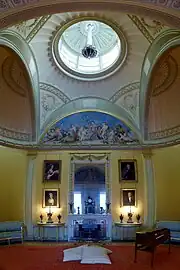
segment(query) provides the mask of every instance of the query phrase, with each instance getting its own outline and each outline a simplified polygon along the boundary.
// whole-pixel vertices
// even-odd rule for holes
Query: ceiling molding
[[[154,39],[153,37],[146,28],[139,17],[134,15],[128,15],[128,16],[136,26],[141,32],[146,39],[147,39],[149,43],[152,43]]]
[[[140,82],[135,82],[131,83],[127,85],[124,86],[113,95],[109,100],[110,101],[113,103],[114,103],[120,99],[120,97],[124,96],[123,95],[136,89],[140,89]]]
[[[106,2],[102,1],[97,1],[99,2],[85,0],[83,1],[75,1],[69,0],[65,1],[61,0],[57,0],[49,1],[51,0],[42,1],[34,0],[33,2],[30,0],[21,1],[9,0],[5,0],[0,2],[0,8],[1,12],[0,17],[0,28],[17,23],[21,20],[26,20],[41,16],[55,13],[59,12],[63,12],[85,10],[105,10],[118,11],[135,14],[141,14],[141,16],[147,15],[158,20],[159,20],[160,16],[166,23],[175,27],[179,27],[179,12],[180,6],[179,1],[173,0],[156,1],[150,0],[123,1],[107,0]]]
[[[49,19],[50,19],[51,15],[49,15],[41,17],[39,21],[37,23],[33,28],[26,38],[26,40],[28,43],[32,41],[32,40],[44,25]]]
[[[26,142],[31,142],[32,140],[32,134],[27,133],[11,129],[2,127],[0,127],[0,137],[7,138],[5,139],[10,139],[21,142],[21,143]]]
[[[58,88],[52,85],[46,83],[40,82],[39,84],[39,88],[43,90],[51,93],[58,97],[61,101],[62,100],[63,103],[65,104],[71,101],[71,99]]]
[[[155,20],[151,20],[151,22],[150,24],[147,20],[147,18],[143,18],[138,16],[132,15],[129,14],[128,16],[133,22],[136,26],[141,32],[146,39],[147,39],[149,43],[152,43],[158,34],[159,34],[163,31],[164,31],[165,26],[159,21]]]
[[[50,114],[58,108],[71,101],[70,98],[61,91],[56,87],[52,85],[40,82],[42,83],[39,84],[40,92],[40,118],[41,128]]]
[[[169,128],[165,130],[157,132],[153,132],[148,134],[148,140],[152,140],[150,141],[160,139],[165,139],[169,137],[172,141],[172,137],[175,135],[179,135],[180,133],[180,125],[177,125],[179,126]]]

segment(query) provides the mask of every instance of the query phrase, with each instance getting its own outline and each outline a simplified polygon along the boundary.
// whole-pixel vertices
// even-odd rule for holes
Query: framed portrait
[[[121,189],[121,206],[136,206],[136,189]]]
[[[61,162],[62,164],[61,160],[51,160],[53,161],[48,160],[44,160],[43,169],[43,182],[47,182],[58,181],[60,182],[62,180],[60,179],[61,173]]]
[[[59,189],[45,189],[47,188],[43,189],[43,205],[44,209],[46,207],[59,208],[60,206],[60,193]]]
[[[137,182],[138,178],[137,180],[137,161],[135,160],[130,159],[128,160],[120,160],[118,161],[119,171],[119,181],[133,182]]]

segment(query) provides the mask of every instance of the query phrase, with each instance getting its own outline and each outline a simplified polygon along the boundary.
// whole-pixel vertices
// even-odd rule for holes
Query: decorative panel
[[[42,144],[48,145],[71,146],[86,146],[115,145],[122,145],[126,144],[129,145],[133,145],[138,143],[137,137],[130,128],[125,125],[122,121],[112,116],[105,113],[89,111],[90,112],[82,112],[73,114],[62,119],[57,122],[52,126],[49,129],[42,139]]]

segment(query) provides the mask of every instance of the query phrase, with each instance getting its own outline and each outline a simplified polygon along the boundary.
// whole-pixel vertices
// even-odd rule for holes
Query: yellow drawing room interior
[[[171,233],[171,241],[180,242],[180,213],[179,209],[180,173],[180,108],[179,103],[180,93],[179,89],[180,79],[180,23],[179,7],[172,1],[88,1],[53,1],[22,1],[16,2],[12,0],[0,5],[0,164],[0,239],[3,243],[12,241],[19,238],[24,241],[54,241],[59,242],[96,241],[136,241],[136,232],[149,229],[153,230],[167,228]]]

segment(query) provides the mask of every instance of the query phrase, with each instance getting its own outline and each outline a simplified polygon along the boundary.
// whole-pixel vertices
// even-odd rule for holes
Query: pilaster
[[[33,183],[35,179],[34,174],[35,170],[35,166],[37,154],[36,152],[31,152],[27,154],[27,172],[26,176],[25,195],[25,207],[24,222],[27,229],[27,238],[28,240],[32,240],[33,238],[33,213],[37,210],[33,208],[36,208],[35,199],[35,185],[33,185]]]
[[[144,225],[148,227],[152,227],[155,223],[156,217],[156,203],[155,186],[154,171],[152,157],[152,151],[148,149],[147,151],[143,151],[142,156],[143,154],[144,167],[145,187],[145,195],[144,214]]]

